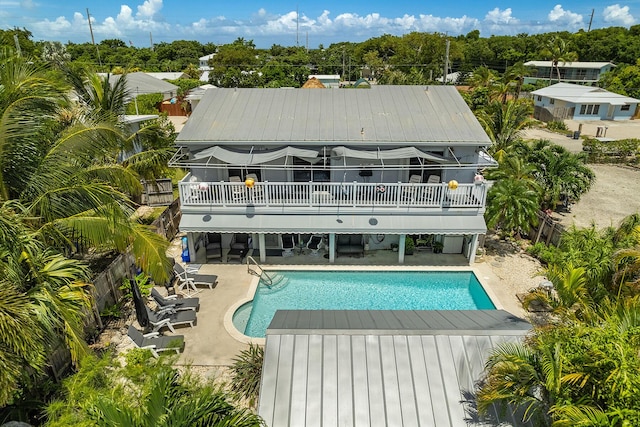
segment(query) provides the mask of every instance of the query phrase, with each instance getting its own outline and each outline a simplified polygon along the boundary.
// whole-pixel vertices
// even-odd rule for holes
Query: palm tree
[[[481,66],[473,70],[473,72],[469,80],[469,85],[473,88],[487,88],[491,87],[494,82],[499,78],[496,73],[485,66]]]
[[[554,36],[548,40],[541,53],[545,57],[551,60],[552,65],[549,78],[551,83],[554,68],[556,70],[558,82],[562,81],[559,68],[559,64],[574,61],[578,59],[577,53],[573,51],[568,51],[568,46],[564,39],[558,36]]]
[[[532,108],[531,102],[527,100],[509,100],[504,104],[498,101],[493,101],[478,113],[478,119],[490,138],[494,143],[491,148],[491,155],[507,149],[519,141],[520,135],[520,131],[530,126],[532,122],[531,116]]]
[[[487,208],[485,215],[487,223],[490,227],[499,227],[503,233],[513,235],[520,238],[522,232],[528,233],[533,225],[537,223],[537,212],[539,208],[540,196],[538,192],[530,187],[525,180],[513,180],[508,179],[500,181],[491,188],[488,195]]]

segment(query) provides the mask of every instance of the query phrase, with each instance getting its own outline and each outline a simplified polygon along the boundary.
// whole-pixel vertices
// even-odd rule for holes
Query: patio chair
[[[264,196],[264,188],[261,184],[259,180],[257,175],[253,173],[246,174],[246,178],[251,178],[254,182],[254,184],[258,184],[249,189],[249,194],[254,198],[263,198]]]
[[[315,256],[319,256],[319,252],[320,250],[323,246],[323,237],[320,235],[313,235],[310,239],[307,244],[307,248],[311,250],[311,254],[309,255]]]
[[[281,246],[283,250],[282,256],[285,257],[294,256],[294,250],[296,247],[295,235],[291,234],[282,234],[281,237]]]
[[[131,324],[128,329],[128,336],[138,348],[150,350],[154,357],[159,357],[159,353],[165,351],[174,351],[178,354],[184,345],[184,336],[180,335],[166,336],[161,335],[157,332],[152,332],[145,335]]]
[[[403,196],[408,199],[415,200],[417,191],[413,184],[418,184],[422,182],[422,176],[420,175],[411,175],[408,182],[411,185],[403,187]]]
[[[206,238],[206,242],[207,242],[205,247],[206,255],[207,260],[211,259],[222,258],[221,235],[220,233],[207,233]]]
[[[174,270],[179,284],[178,289],[182,291],[186,287],[188,292],[192,290],[197,293],[197,286],[200,285],[207,286],[212,290],[217,284],[217,275],[205,274],[201,274],[189,272],[180,264],[176,263],[174,266]]]
[[[229,182],[233,183],[231,191],[232,200],[237,201],[244,200],[246,196],[246,189],[245,185],[239,176],[229,176]]]
[[[231,244],[230,248],[233,250],[239,250],[248,251],[249,247],[249,234],[243,233],[237,233],[233,235]]]
[[[177,311],[169,309],[164,309],[156,311],[152,311],[147,305],[146,309],[150,325],[153,325],[153,332],[156,332],[165,326],[171,330],[171,332],[175,333],[174,326],[187,325],[193,327],[196,320],[196,312],[191,310],[187,311]]]
[[[173,295],[165,297],[160,294],[156,288],[152,288],[151,292],[151,296],[157,304],[159,308],[169,308],[173,309],[177,311],[186,310],[190,310],[197,311],[199,307],[199,298],[184,298],[178,299],[176,295]]]

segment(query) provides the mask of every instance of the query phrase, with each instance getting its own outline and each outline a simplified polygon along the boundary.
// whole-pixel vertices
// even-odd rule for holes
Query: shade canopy
[[[194,159],[207,159],[214,158],[230,164],[241,165],[256,165],[266,163],[286,157],[298,157],[306,160],[310,162],[318,157],[318,150],[303,149],[290,146],[275,150],[267,151],[253,152],[253,148],[250,152],[241,152],[229,150],[218,146],[214,146],[198,152],[194,155]]]
[[[383,150],[378,149],[374,150],[362,150],[354,149],[342,146],[332,148],[333,153],[340,157],[347,157],[360,159],[377,160],[407,159],[414,158],[420,158],[429,160],[438,163],[452,163],[443,157],[427,153],[424,152],[414,147],[405,147],[393,149]]]

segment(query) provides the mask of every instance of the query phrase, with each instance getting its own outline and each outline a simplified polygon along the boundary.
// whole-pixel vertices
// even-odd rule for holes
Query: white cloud
[[[145,0],[143,4],[138,6],[137,9],[138,10],[136,16],[140,18],[152,18],[159,13],[163,6],[163,0]]]
[[[635,19],[629,12],[629,7],[627,6],[622,7],[618,4],[614,4],[606,7],[603,12],[604,21],[608,23],[613,25],[630,26],[635,23]]]
[[[582,15],[563,9],[562,5],[558,4],[549,12],[548,17],[549,21],[553,23],[565,25],[573,29],[582,27],[584,26],[583,19]]]

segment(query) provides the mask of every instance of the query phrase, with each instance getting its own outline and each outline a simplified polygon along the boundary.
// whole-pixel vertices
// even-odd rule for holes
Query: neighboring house
[[[580,120],[629,120],[634,116],[639,100],[634,98],[613,93],[601,88],[567,83],[559,83],[532,92],[534,103],[534,117],[539,120],[548,121],[569,119]]]
[[[320,82],[327,88],[336,88],[340,87],[340,75],[309,75],[308,78],[309,79],[315,78],[316,79]]]
[[[195,110],[205,92],[210,89],[216,88],[216,86],[209,84],[205,84],[192,89],[191,89],[185,99],[191,106],[191,111]]]
[[[558,70],[560,74],[560,81],[563,82],[587,84],[591,85],[598,82],[603,73],[610,71],[615,65],[610,62],[565,62],[559,61],[557,69],[553,65],[552,61],[530,61],[523,64],[532,70],[532,75],[524,77],[524,84],[534,84],[538,81],[554,82],[558,82]]]
[[[143,72],[126,73],[126,88],[130,96],[134,98],[141,94],[146,94],[159,93],[163,95],[163,99],[168,99],[177,95],[178,90],[178,86],[151,76]],[[122,75],[110,75],[109,80],[112,85],[121,78]]]
[[[461,254],[473,263],[479,236],[487,231],[483,216],[488,185],[477,172],[497,164],[485,151],[492,142],[454,86],[375,86],[368,90],[246,89],[220,88],[206,92],[175,142],[181,148],[169,165],[191,170],[179,184],[182,214],[180,229],[187,232],[192,263],[206,261],[201,248],[206,232],[253,234],[253,256],[265,263],[269,241],[288,233],[323,236],[328,252],[328,263],[335,262],[336,246],[344,235],[362,235],[367,250],[389,249],[391,244],[398,244],[398,263],[404,263],[405,236],[418,234],[427,235],[444,244],[444,253]]]
[[[209,64],[209,60],[215,56],[217,54],[213,53],[199,58],[199,69],[202,73],[200,77],[201,82],[202,81],[207,82],[209,81],[209,73],[212,69],[212,68]]]
[[[189,77],[186,73],[180,72],[148,72],[144,73],[152,77],[162,80],[175,80],[179,79],[190,78]]]
[[[128,134],[135,134],[141,129],[144,122],[157,119],[159,115],[122,115],[119,120],[127,127]],[[123,151],[118,155],[118,161],[121,162],[136,154],[143,152],[143,148],[137,137],[133,142],[132,150],[127,152]]]
[[[517,422],[523,418],[523,413],[492,405],[484,418],[477,413],[476,388],[483,375],[485,364],[491,351],[500,344],[522,341],[531,328],[530,324],[502,310],[448,311],[396,311],[354,310],[350,311],[326,310],[318,311],[278,310],[267,330],[259,398],[258,413],[269,427],[305,426],[426,426],[433,427],[532,426],[533,422]]]

